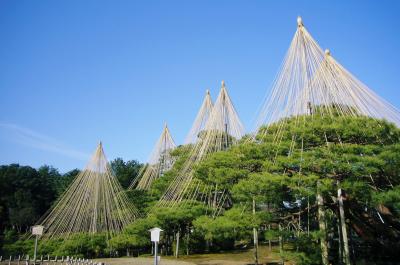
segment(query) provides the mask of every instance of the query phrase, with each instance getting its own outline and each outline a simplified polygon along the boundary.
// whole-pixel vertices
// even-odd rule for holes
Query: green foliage
[[[134,178],[138,175],[139,171],[142,166],[138,161],[134,160],[126,161],[126,162],[121,158],[117,158],[110,162],[110,164],[112,169],[115,175],[123,188],[128,188]]]
[[[392,209],[398,214],[396,215],[400,215],[400,186],[396,186],[392,189],[388,190],[384,192],[374,192],[372,196],[374,205],[378,206],[381,204],[391,208]]]
[[[50,206],[55,199],[57,193],[55,185],[60,175],[57,171],[52,168],[46,166],[39,169],[38,171],[30,167],[13,164],[12,165],[0,167],[0,190],[2,191],[0,195],[0,206],[2,213],[0,223],[1,230],[12,227],[20,233],[26,231]]]
[[[208,216],[201,216],[193,222],[195,232],[202,234],[205,240],[211,242],[214,250],[227,249],[232,249],[236,240],[244,240],[249,241],[251,237],[252,228],[259,225],[260,220],[242,209],[238,208],[233,208],[225,212],[225,214],[214,219]]]
[[[8,229],[4,231],[3,249],[2,250],[4,256],[17,255],[21,254],[22,253],[31,253],[33,249],[33,240],[20,239],[19,235],[16,230],[10,229]]]
[[[159,199],[164,193],[174,178],[181,170],[189,156],[191,151],[193,150],[193,145],[186,145],[184,146],[179,146],[173,150],[170,154],[171,154],[173,160],[175,161],[173,167],[171,169],[164,173],[163,177],[156,179],[153,183],[149,193],[153,196],[155,200]]]
[[[287,176],[283,175],[279,175],[267,173],[258,173],[256,174],[252,174],[247,178],[242,180],[232,188],[232,194],[234,199],[239,202],[244,202],[251,203],[254,198],[257,203],[269,203],[277,205],[281,203],[284,198],[284,193],[285,185],[287,181]]]
[[[99,233],[98,234],[78,233],[71,236],[58,245],[59,241],[44,241],[52,246],[45,246],[50,249],[54,249],[52,255],[57,256],[70,256],[86,258],[102,257],[106,254],[107,244],[107,235]]]
[[[80,172],[80,170],[76,169],[74,169],[70,171],[59,177],[58,180],[56,184],[57,196],[58,197],[63,193],[72,182],[75,178]]]
[[[4,254],[8,256],[11,255],[19,255],[22,253],[26,253],[30,255],[30,256],[33,255],[34,244],[34,240],[33,239],[29,240],[23,239],[18,239],[11,241],[7,242],[7,240],[5,240],[2,250]]]
[[[283,258],[293,260],[298,264],[320,264],[319,242],[323,234],[319,231],[316,200],[317,187],[325,202],[325,213],[332,247],[336,244],[332,238],[337,238],[337,188],[342,188],[346,195],[345,206],[355,205],[359,208],[346,210],[347,216],[360,208],[359,219],[366,214],[363,208],[372,209],[382,205],[387,207],[392,221],[397,223],[400,217],[400,130],[390,123],[361,116],[357,117],[325,116],[318,115],[322,110],[315,109],[315,115],[285,119],[285,123],[277,123],[262,129],[253,142],[248,137],[225,151],[209,154],[207,158],[195,166],[194,180],[188,191],[200,187],[218,194],[224,194],[228,197],[219,215],[213,216],[214,211],[209,209],[210,202],[184,201],[172,208],[153,208],[158,200],[179,172],[193,150],[193,145],[180,146],[171,153],[176,162],[171,170],[155,181],[149,191],[127,190],[128,196],[142,212],[148,212],[147,216],[129,225],[119,234],[109,239],[102,235],[77,234],[66,240],[57,239],[41,242],[39,250],[44,254],[96,257],[112,254],[123,255],[127,251],[150,252],[149,229],[157,226],[163,229],[161,245],[165,253],[171,254],[178,231],[180,236],[181,247],[187,247],[192,252],[216,251],[233,249],[238,244],[251,245],[254,227],[259,230],[260,239],[275,240],[281,237],[285,243]],[[18,225],[26,229],[34,220],[45,211],[78,171],[62,175],[49,166],[37,170],[12,164],[0,168],[0,189],[13,191],[0,196],[0,213],[7,218],[1,220],[2,228],[5,232],[3,253],[13,253],[30,252],[33,245],[32,241],[20,240],[14,227]],[[127,188],[141,166],[135,161],[125,162],[118,158],[112,162],[112,166],[121,184]],[[300,222],[302,230],[295,230]],[[357,225],[362,225],[362,220],[357,219]],[[255,203],[253,214],[253,199]],[[309,227],[310,233],[305,232]]]
[[[154,202],[154,200],[153,198],[147,191],[143,190],[131,189],[133,190],[127,190],[126,193],[128,197],[133,203],[140,213],[141,212],[147,212],[147,209],[150,203]]]

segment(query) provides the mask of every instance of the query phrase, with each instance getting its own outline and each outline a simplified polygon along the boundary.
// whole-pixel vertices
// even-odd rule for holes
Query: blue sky
[[[225,80],[230,95],[247,130],[251,130],[258,109],[268,91],[296,29],[296,17],[301,14],[306,27],[323,48],[329,48],[336,59],[377,93],[399,108],[400,102],[399,83],[400,1],[161,1],[14,1],[2,0],[0,7],[0,164],[17,163],[38,167],[44,164],[52,165],[64,172],[74,168],[82,168],[88,155],[93,152],[98,141],[102,140],[109,159],[116,158],[146,160],[166,120],[177,144],[181,143],[189,129],[206,91],[209,87],[214,100],[219,89],[221,80]]]

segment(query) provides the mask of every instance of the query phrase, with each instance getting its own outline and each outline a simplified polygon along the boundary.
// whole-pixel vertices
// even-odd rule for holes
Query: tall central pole
[[[225,146],[226,144],[225,149],[228,149],[228,144],[229,146],[228,139],[228,126],[226,122],[225,125],[225,139],[226,139],[225,144]]]

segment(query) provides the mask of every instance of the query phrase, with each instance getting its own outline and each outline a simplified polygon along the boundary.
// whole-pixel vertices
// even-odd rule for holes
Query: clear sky
[[[162,130],[164,122],[168,122],[172,134],[178,144],[183,142],[208,87],[215,100],[221,80],[225,80],[230,95],[247,130],[252,130],[259,106],[268,91],[296,29],[296,17],[301,14],[306,27],[323,48],[329,48],[336,59],[377,93],[399,108],[400,104],[400,68],[400,1],[185,1],[25,1],[1,0],[0,5],[0,164],[17,163],[38,167],[44,164],[52,165],[62,172],[83,167],[89,154],[93,153],[98,141],[102,140],[109,159],[116,158],[146,160]]]

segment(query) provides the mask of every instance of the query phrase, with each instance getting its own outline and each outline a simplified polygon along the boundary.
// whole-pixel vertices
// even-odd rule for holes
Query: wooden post
[[[340,264],[343,260],[343,254],[342,239],[342,235],[340,222],[340,218],[341,217],[337,218],[337,222],[338,238],[339,236],[338,241],[338,252],[339,262]]]
[[[307,198],[307,234],[309,237],[310,233],[310,208],[309,195]]]
[[[179,245],[180,235],[179,228],[176,234],[176,245],[175,254],[175,258],[178,258],[179,254]]]
[[[256,227],[253,227],[253,231],[254,245],[254,255],[255,265],[258,265],[258,232]],[[256,211],[255,209],[256,205],[254,197],[253,198],[253,215],[255,218]]]
[[[187,229],[186,242],[186,255],[189,255],[189,250],[190,236],[190,231],[191,233],[190,228],[188,225]]]
[[[348,239],[346,226],[344,209],[343,202],[342,190],[339,187],[338,192],[338,200],[339,206],[340,220],[342,236],[343,244],[343,263],[347,265],[349,265],[351,264],[350,259],[350,255]]]
[[[281,259],[281,263],[284,265],[283,249],[283,240],[282,236],[281,232],[282,234],[282,228],[280,223],[279,225],[279,248]]]
[[[270,236],[268,240],[269,249],[270,253],[272,250],[272,246],[271,239]],[[268,228],[269,232],[271,230],[271,226],[269,223]]]
[[[320,182],[318,182],[317,185],[317,195],[318,215],[319,228],[320,230],[322,235],[320,240],[322,264],[325,265],[329,265],[328,254],[328,245],[326,237],[326,230],[327,232],[326,223],[326,219],[324,205],[324,201],[322,195],[321,196],[319,185],[320,187]]]
[[[299,214],[298,227],[297,236],[300,237],[301,225],[302,225],[301,222],[301,207],[299,207]]]

